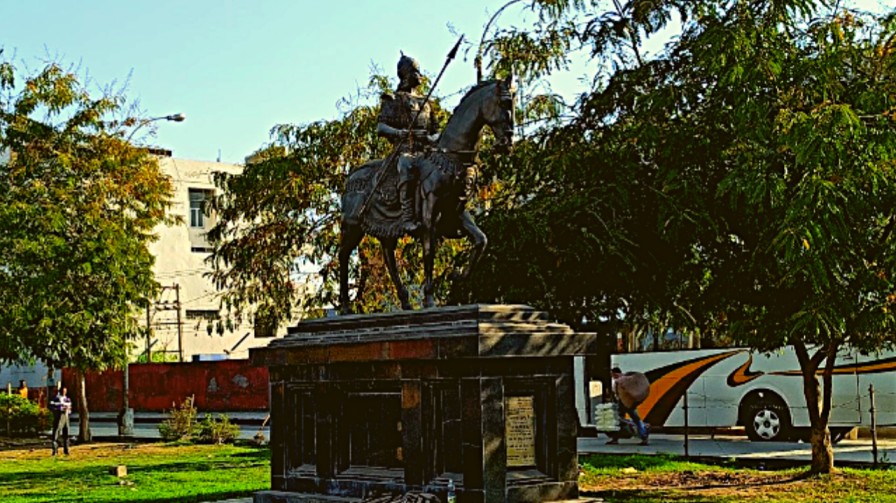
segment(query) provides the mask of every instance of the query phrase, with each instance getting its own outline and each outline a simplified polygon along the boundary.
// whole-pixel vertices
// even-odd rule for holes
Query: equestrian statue
[[[399,85],[396,92],[382,95],[377,132],[392,143],[393,151],[387,159],[370,161],[352,171],[348,176],[342,198],[341,240],[339,253],[340,301],[342,313],[351,312],[348,288],[348,267],[351,254],[366,234],[376,237],[381,244],[385,263],[403,309],[411,309],[408,291],[401,281],[394,254],[399,237],[410,235],[422,243],[424,263],[424,307],[434,307],[433,266],[436,248],[440,238],[467,238],[473,247],[469,262],[462,272],[454,275],[455,279],[466,279],[483,253],[487,239],[465,207],[473,180],[474,166],[481,131],[485,125],[492,129],[498,149],[510,149],[513,133],[511,79],[482,82],[470,89],[455,108],[442,133],[438,134],[429,99],[415,93],[420,84],[420,71],[416,61],[403,54],[398,63]],[[456,53],[460,39],[449,55],[442,72]],[[431,88],[439,82],[441,72]]]

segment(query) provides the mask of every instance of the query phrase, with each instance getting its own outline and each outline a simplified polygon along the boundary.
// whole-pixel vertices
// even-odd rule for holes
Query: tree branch
[[[638,46],[637,36],[630,20],[625,14],[619,0],[613,0],[616,10],[620,17],[625,20],[626,26],[626,30],[628,33],[631,40],[632,48],[639,67],[643,67],[643,63]]]

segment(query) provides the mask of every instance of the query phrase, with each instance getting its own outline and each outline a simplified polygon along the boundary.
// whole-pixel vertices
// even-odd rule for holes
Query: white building
[[[219,314],[219,295],[210,279],[205,276],[212,268],[205,262],[211,249],[204,234],[215,224],[215,218],[204,211],[205,202],[216,193],[212,174],[219,172],[237,174],[242,172],[243,165],[172,158],[166,151],[160,151],[159,161],[162,172],[171,177],[174,189],[173,204],[169,212],[182,218],[182,224],[171,226],[160,225],[156,230],[160,239],[150,244],[149,249],[156,258],[155,267],[156,279],[164,288],[148,315],[151,331],[151,352],[155,354],[153,360],[158,362],[159,354],[164,354],[167,361],[220,358],[247,358],[249,348],[267,345],[274,334],[256,333],[250,319],[231,330],[217,332],[215,321]],[[138,352],[145,354],[147,344],[138,344]]]

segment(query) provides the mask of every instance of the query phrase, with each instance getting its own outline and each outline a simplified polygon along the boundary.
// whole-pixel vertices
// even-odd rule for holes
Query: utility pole
[[[175,311],[175,321],[163,321],[159,318],[155,324],[158,327],[175,325],[177,331],[178,353],[178,361],[184,362],[183,339],[183,327],[180,297],[180,285],[176,283],[170,286],[162,286],[162,290],[160,294],[160,300],[154,302],[156,313],[160,314],[167,311]],[[151,361],[151,341],[149,340],[151,329],[148,330],[147,347],[146,351],[148,361]],[[174,302],[161,300],[164,296],[166,291],[174,291]],[[147,323],[149,324],[151,319],[148,306],[147,311]]]
[[[151,348],[152,344],[151,339],[152,339],[151,320],[151,313],[152,303],[148,303],[146,310],[146,363],[152,363],[152,357]]]
[[[180,292],[180,288],[179,284],[174,284],[175,294],[175,299],[176,317],[178,340],[178,344],[179,362],[184,362],[183,345],[183,332],[181,315]]]

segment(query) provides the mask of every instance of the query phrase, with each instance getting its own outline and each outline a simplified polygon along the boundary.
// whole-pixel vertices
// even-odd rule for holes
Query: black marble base
[[[250,353],[254,363],[269,366],[271,391],[272,491],[260,492],[255,502],[322,501],[307,498],[337,497],[336,501],[361,501],[376,495],[415,493],[434,495],[444,501],[449,481],[454,482],[458,503],[505,502],[538,502],[577,499],[576,412],[574,408],[573,356],[585,353],[595,334],[574,333],[568,326],[551,322],[546,315],[525,306],[496,306],[474,305],[409,312],[341,317],[303,322],[291,329],[288,336]],[[307,499],[279,499],[285,494]]]

